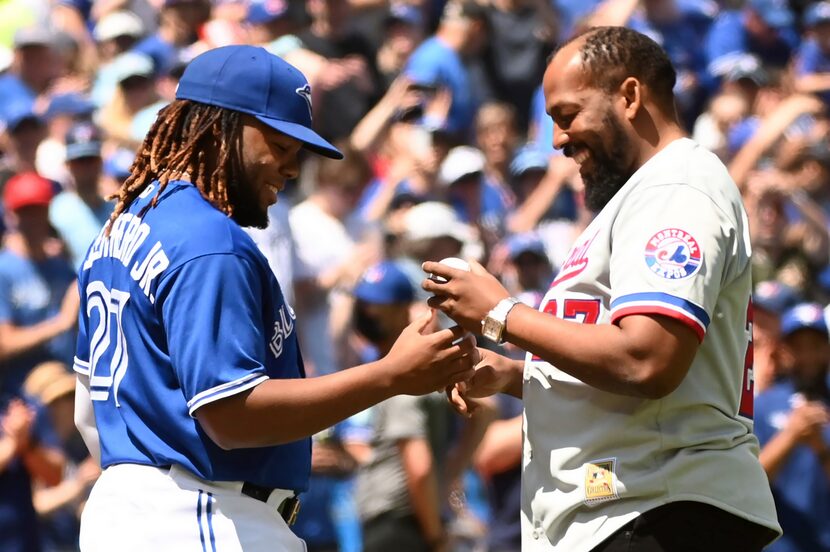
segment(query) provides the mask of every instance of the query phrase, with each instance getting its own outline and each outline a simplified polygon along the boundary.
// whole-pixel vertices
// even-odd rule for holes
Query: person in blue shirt
[[[706,95],[706,84],[709,78],[706,72],[706,61],[705,51],[698,46],[704,42],[718,7],[708,0],[651,0],[644,2],[644,9],[635,13],[629,21],[627,26],[651,37],[665,49],[678,74],[675,95],[680,113],[686,128],[691,128],[696,117],[702,110]]]
[[[794,84],[797,91],[804,93],[817,93],[825,103],[830,105],[830,2],[819,2],[809,6],[804,15],[803,21],[809,32],[807,40],[803,41],[795,55],[795,80]]]
[[[830,416],[830,388],[828,378],[830,363],[830,345],[827,325],[821,304],[802,303],[785,312],[781,320],[782,349],[781,357],[789,376],[759,395],[755,402],[755,431],[761,446],[760,460],[769,478],[784,535],[765,549],[771,552],[817,552],[830,550]]]
[[[25,27],[17,30],[13,38],[14,56],[12,66],[9,71],[0,76],[0,119],[4,121],[8,120],[8,110],[15,107],[19,112],[21,105],[31,107],[37,97],[46,91],[58,75],[59,66],[57,54],[55,50],[55,35],[50,31],[41,27]]]
[[[0,404],[12,397],[20,395],[20,388],[29,371],[40,362],[51,359],[71,363],[78,312],[78,303],[74,272],[70,264],[55,251],[55,244],[48,218],[48,208],[54,194],[53,184],[35,173],[23,173],[10,179],[3,190],[3,202],[9,229],[0,252],[0,369]]]
[[[785,0],[748,0],[745,9],[723,11],[713,24],[706,43],[707,71],[718,78],[730,70],[736,58],[747,53],[757,55],[765,65],[783,68],[789,62],[791,54],[798,45],[799,37],[794,28],[794,17]]]
[[[435,35],[424,41],[412,54],[403,72],[412,82],[415,88],[423,91],[427,95],[434,93],[439,88],[446,88],[451,92],[452,103],[446,120],[443,124],[443,130],[458,136],[466,136],[471,130],[479,100],[472,86],[471,76],[465,64],[465,57],[474,55],[480,51],[486,38],[486,16],[484,10],[474,2],[465,0],[461,2],[453,1],[447,3]]]
[[[73,181],[70,188],[58,194],[51,202],[49,212],[50,221],[66,244],[74,267],[78,271],[88,248],[109,217],[114,205],[103,197],[99,192],[103,161],[101,156],[102,140],[101,134],[95,125],[89,122],[79,122],[71,127],[65,136],[66,152],[66,164]]]
[[[300,149],[337,159],[343,155],[312,130],[310,85],[298,70],[260,47],[228,46],[210,50],[194,58],[181,77],[175,100],[162,111],[146,138],[110,220],[90,248],[79,275],[81,311],[74,369],[78,374],[76,420],[87,445],[101,461],[103,473],[94,486],[81,521],[80,545],[84,551],[226,549],[302,551],[305,545],[288,529],[297,512],[297,494],[307,489],[311,461],[310,436],[397,393],[425,394],[471,375],[474,347],[458,330],[421,333],[435,316],[432,312],[408,326],[387,356],[375,362],[321,377],[306,379],[296,330],[297,320],[266,260],[242,226],[266,227],[269,209],[288,180],[298,177]]]
[[[149,56],[153,61],[156,73],[163,73],[179,59],[182,50],[196,42],[198,38],[197,33],[201,25],[208,19],[210,11],[210,3],[205,0],[164,0],[159,12],[159,28],[155,33],[147,37],[134,46],[133,51]]]

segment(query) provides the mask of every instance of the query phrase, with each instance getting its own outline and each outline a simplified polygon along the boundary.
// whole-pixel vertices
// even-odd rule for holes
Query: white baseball
[[[442,264],[444,264],[458,270],[471,271],[471,268],[468,262],[462,259],[455,257],[449,257],[438,261]],[[444,277],[432,274],[427,277],[435,282],[442,283],[446,283],[447,281]]]

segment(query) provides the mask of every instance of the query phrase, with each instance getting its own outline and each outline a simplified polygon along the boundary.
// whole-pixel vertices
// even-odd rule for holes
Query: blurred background
[[[110,196],[130,174],[131,163],[159,109],[174,98],[177,82],[189,60],[207,49],[238,43],[258,44],[299,67],[311,82],[316,129],[347,155],[342,163],[311,156],[303,159],[301,175],[271,208],[269,228],[249,232],[268,259],[298,317],[298,330],[308,373],[326,374],[380,357],[413,315],[425,307],[420,262],[454,256],[478,259],[524,302],[536,307],[573,242],[594,215],[584,208],[577,165],[552,148],[552,122],[545,112],[540,86],[547,58],[557,46],[587,26],[624,24],[648,35],[665,48],[677,69],[677,107],[690,136],[722,158],[745,199],[754,248],[756,429],[786,535],[769,550],[830,551],[830,486],[827,372],[830,359],[826,313],[830,295],[830,123],[830,3],[801,0],[261,0],[1,0],[0,9],[0,425],[0,551],[76,550],[80,512],[99,471],[74,429],[72,364],[78,303],[69,290],[88,247],[112,211]],[[521,403],[499,396],[469,421],[453,415],[442,395],[394,398],[314,437],[312,486],[294,529],[314,551],[519,551]],[[508,347],[503,353],[522,359],[523,353]]]

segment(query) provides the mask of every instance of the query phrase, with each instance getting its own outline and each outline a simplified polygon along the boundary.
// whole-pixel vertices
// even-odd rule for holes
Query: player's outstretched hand
[[[444,278],[447,282],[440,282],[433,278],[426,278],[422,284],[423,289],[434,294],[428,301],[428,305],[443,312],[464,328],[477,334],[481,332],[481,322],[499,301],[508,297],[509,293],[495,277],[488,273],[484,267],[474,260],[470,262],[471,270],[467,271],[456,269],[442,263],[427,261],[421,267],[426,273]]]
[[[472,378],[473,368],[479,359],[472,335],[464,338],[464,331],[458,326],[433,333],[427,333],[436,314],[431,308],[427,313],[417,319],[403,331],[383,361],[390,369],[393,380],[392,385],[398,394],[421,395],[444,389],[449,385]]]
[[[481,405],[477,399],[488,397],[507,390],[517,375],[515,368],[515,361],[487,349],[479,348],[479,361],[471,378],[447,387],[445,390],[449,401],[458,413],[468,417],[472,415]]]

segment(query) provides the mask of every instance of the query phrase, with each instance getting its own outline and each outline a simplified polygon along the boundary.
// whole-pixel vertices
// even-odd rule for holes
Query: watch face
[[[485,319],[482,330],[482,335],[496,342],[500,340],[502,326],[499,322],[489,317]]]

